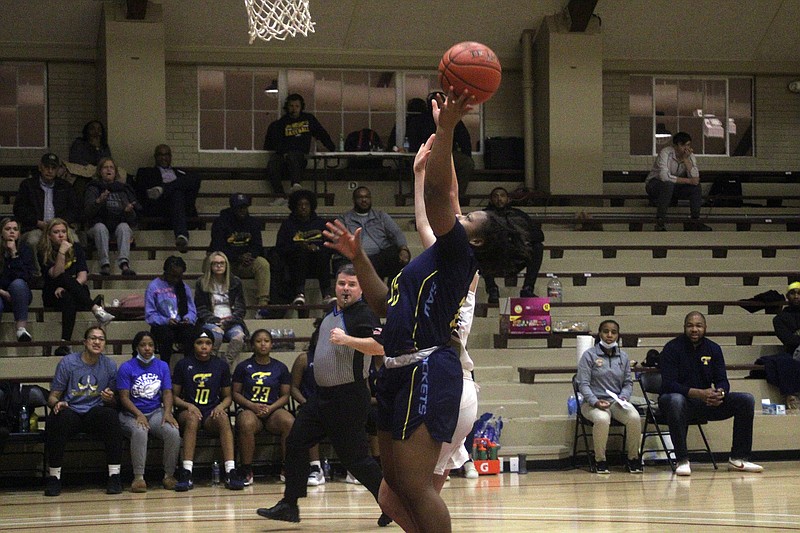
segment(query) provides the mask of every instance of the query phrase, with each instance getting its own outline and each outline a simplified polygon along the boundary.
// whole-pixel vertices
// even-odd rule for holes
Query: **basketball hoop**
[[[311,20],[308,0],[244,0],[249,19],[249,27],[250,45],[257,37],[268,42],[272,39],[285,40],[287,36],[293,37],[299,33],[306,37],[309,32],[314,33],[314,24]]]

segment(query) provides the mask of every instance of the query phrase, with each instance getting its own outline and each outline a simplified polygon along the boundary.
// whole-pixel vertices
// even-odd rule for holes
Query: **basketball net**
[[[309,9],[309,0],[244,0],[249,18],[249,43],[252,44],[257,37],[266,41],[273,39],[284,40],[289,36],[294,37],[298,32],[306,37],[309,32],[314,33],[314,24],[311,20]]]

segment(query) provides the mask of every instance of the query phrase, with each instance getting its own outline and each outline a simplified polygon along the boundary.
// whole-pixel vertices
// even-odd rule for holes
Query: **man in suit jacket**
[[[187,218],[197,216],[197,210],[195,204],[201,183],[200,179],[182,170],[171,166],[171,160],[172,156],[170,147],[165,144],[160,144],[154,149],[155,167],[143,167],[138,170],[134,187],[137,197],[144,208],[144,216],[159,217],[167,214],[176,239],[175,244],[179,252],[184,253],[188,250],[189,238]]]

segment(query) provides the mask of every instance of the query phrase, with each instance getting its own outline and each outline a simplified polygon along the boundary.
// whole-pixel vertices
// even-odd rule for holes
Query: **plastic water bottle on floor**
[[[557,276],[553,274],[548,282],[547,287],[547,293],[550,303],[562,303],[563,297],[563,292],[562,285],[560,281]]]
[[[212,486],[218,486],[220,483],[220,475],[221,477],[220,469],[220,465],[218,461],[214,461],[212,465]]]
[[[326,481],[332,481],[332,475],[329,461],[328,461],[327,457],[325,457],[322,462],[322,470],[324,477]]]
[[[23,404],[20,411],[19,420],[19,431],[22,433],[28,433],[30,430],[30,423],[29,414],[27,408],[27,406]]]

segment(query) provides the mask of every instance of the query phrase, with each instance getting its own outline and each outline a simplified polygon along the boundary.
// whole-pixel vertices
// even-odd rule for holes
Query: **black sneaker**
[[[597,462],[596,463],[596,473],[599,474],[610,474],[610,469],[609,471],[608,465],[606,461],[599,461]]]
[[[641,460],[637,458],[633,459],[628,458],[626,462],[627,469],[629,473],[634,474],[640,474],[644,472],[642,467]]]
[[[113,474],[108,477],[106,493],[112,495],[117,494],[121,494],[123,490],[121,481],[120,474]]]
[[[488,294],[488,303],[491,304],[495,304],[499,303],[499,290],[497,287],[493,287],[487,290]]]
[[[48,476],[45,482],[45,488],[44,495],[51,497],[59,496],[61,492],[61,480],[54,476]]]
[[[257,509],[257,514],[265,518],[289,522],[300,522],[299,511],[299,507],[295,504],[293,505],[281,499],[276,505],[270,508],[261,508]]]
[[[57,348],[53,354],[57,357],[63,357],[67,355],[72,351],[69,345],[62,345]]]
[[[245,482],[242,475],[235,468],[226,474],[225,479],[225,485],[227,489],[234,490],[243,490],[245,486]]]
[[[703,231],[701,232],[709,231],[713,231],[711,227],[698,221],[692,221],[684,228],[688,231]]]
[[[179,468],[176,476],[177,482],[174,490],[177,492],[185,492],[193,489],[192,472],[187,469],[183,468]]]
[[[536,296],[532,287],[528,286],[523,286],[523,287],[520,292],[520,297],[525,298],[529,298],[536,297]]]
[[[386,527],[393,522],[391,517],[385,513],[381,513],[381,514],[376,524],[380,527]]]

